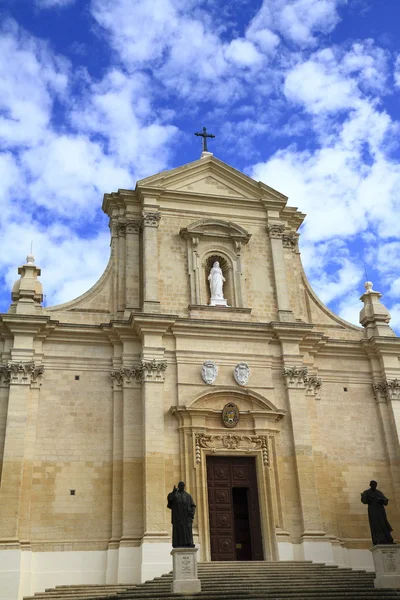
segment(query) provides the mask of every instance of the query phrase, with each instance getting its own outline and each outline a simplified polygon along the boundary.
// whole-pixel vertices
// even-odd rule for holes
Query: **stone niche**
[[[186,240],[188,257],[188,273],[190,292],[190,302],[192,306],[208,305],[210,300],[210,293],[207,278],[214,261],[219,260],[226,281],[224,287],[224,295],[230,307],[241,308],[245,307],[241,278],[242,265],[241,260],[243,246],[249,242],[251,235],[242,227],[234,223],[216,219],[204,219],[194,223],[187,227],[180,230],[180,235]]]

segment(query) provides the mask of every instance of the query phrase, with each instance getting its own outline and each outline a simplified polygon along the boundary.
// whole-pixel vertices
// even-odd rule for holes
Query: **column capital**
[[[130,367],[121,366],[119,369],[111,370],[110,375],[116,387],[121,387],[126,384],[130,384],[132,379],[137,382],[139,381],[139,367],[134,366]]]
[[[277,223],[273,223],[269,225],[267,225],[267,230],[268,234],[271,239],[282,239],[285,228],[286,227],[282,224]]]
[[[158,228],[160,219],[161,219],[161,213],[159,212],[146,212],[142,214],[141,225],[142,228],[147,227],[153,227]]]
[[[124,237],[126,234],[126,222],[118,222],[115,227],[116,235],[119,237]]]
[[[164,382],[165,378],[165,372],[167,368],[167,362],[164,360],[159,360],[154,359],[150,360],[142,360],[140,367],[140,378],[142,382]]]
[[[386,379],[380,382],[376,382],[372,384],[375,400],[378,403],[384,403],[390,401],[400,401],[400,380],[396,379],[390,380]]]
[[[282,235],[282,239],[283,247],[291,249],[294,253],[298,248],[298,244],[299,234],[298,234],[294,232],[288,232],[290,233],[285,233]]]
[[[291,366],[293,367],[284,366],[282,372],[285,382],[286,388],[306,389],[308,371],[307,367],[303,366]]]
[[[37,384],[44,371],[44,365],[36,365],[36,363],[32,361],[27,362],[17,361],[10,361],[5,364],[0,364],[0,380],[2,383],[26,385]]]
[[[126,233],[130,233],[139,234],[141,226],[141,219],[128,219],[126,222]]]

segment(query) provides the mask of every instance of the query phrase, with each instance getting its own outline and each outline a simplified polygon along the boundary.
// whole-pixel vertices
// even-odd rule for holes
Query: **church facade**
[[[79,583],[137,583],[171,570],[171,525],[166,496],[181,479],[197,504],[193,530],[200,560],[307,560],[372,569],[368,517],[359,495],[374,478],[390,501],[387,513],[395,532],[400,530],[399,432],[400,428],[400,340],[389,327],[390,316],[369,282],[361,299],[361,328],[347,323],[324,306],[312,290],[302,269],[297,234],[305,215],[287,205],[287,197],[235,170],[205,151],[198,161],[139,181],[134,189],[104,195],[103,209],[110,218],[111,246],[110,262],[100,280],[83,296],[59,306],[43,308],[39,269],[29,255],[13,288],[11,306],[0,322],[0,599],[14,600],[55,585]],[[225,302],[213,302],[209,276],[216,262],[218,266],[216,285]]]

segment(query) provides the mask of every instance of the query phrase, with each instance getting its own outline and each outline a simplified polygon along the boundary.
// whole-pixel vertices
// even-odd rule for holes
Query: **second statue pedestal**
[[[201,582],[198,578],[197,571],[197,548],[174,548],[171,552],[173,559],[173,576],[172,591],[173,593],[186,594],[196,593],[201,591]]]
[[[375,545],[371,550],[373,557],[375,568],[376,577],[374,581],[375,588],[383,588],[400,589],[400,546],[392,544]]]

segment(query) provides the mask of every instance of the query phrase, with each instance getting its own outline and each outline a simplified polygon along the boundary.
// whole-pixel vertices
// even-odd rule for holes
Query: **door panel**
[[[207,471],[211,551],[212,560],[226,561],[241,560],[263,560],[260,520],[255,459],[251,457],[220,457],[208,456],[207,461]],[[245,488],[248,492],[234,492],[234,488]]]

